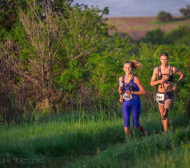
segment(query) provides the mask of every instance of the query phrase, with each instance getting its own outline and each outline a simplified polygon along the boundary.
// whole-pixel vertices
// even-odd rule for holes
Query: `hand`
[[[174,84],[172,88],[172,90],[176,90],[177,88],[177,84]]]
[[[162,78],[162,79],[158,81],[160,82],[158,83],[163,84],[166,80]]]
[[[126,94],[130,94],[132,93],[128,90],[126,90],[125,92]]]
[[[165,81],[166,81],[170,78],[169,77],[170,76],[165,77]]]
[[[121,104],[124,100],[123,97],[120,97],[119,101],[120,101]]]

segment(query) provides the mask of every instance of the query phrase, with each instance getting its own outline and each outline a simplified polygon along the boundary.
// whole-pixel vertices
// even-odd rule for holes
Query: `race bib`
[[[156,96],[156,100],[159,101],[164,101],[165,95],[166,94],[161,93],[157,93]]]
[[[128,94],[124,93],[123,98],[127,101],[128,101],[132,99],[132,94]]]

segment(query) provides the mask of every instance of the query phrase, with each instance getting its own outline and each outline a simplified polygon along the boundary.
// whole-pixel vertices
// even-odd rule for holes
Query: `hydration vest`
[[[130,80],[128,85],[129,85],[129,90],[131,91],[135,91],[134,86],[133,88],[133,83],[132,82],[135,76],[139,76],[135,74],[133,74]],[[122,86],[120,86],[122,93],[126,92],[125,91],[125,88],[127,85],[124,84],[125,75],[122,76],[122,79],[121,83],[122,81]]]
[[[169,73],[170,74],[162,74],[161,72],[161,68],[162,67],[158,66],[158,80],[161,80],[162,79],[162,75],[168,75],[169,77],[167,81],[172,82],[173,82],[173,66],[170,66]]]

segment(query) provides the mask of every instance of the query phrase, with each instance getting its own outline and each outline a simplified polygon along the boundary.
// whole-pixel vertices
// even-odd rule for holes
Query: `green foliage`
[[[190,36],[190,27],[186,25],[182,26],[181,26],[167,33],[164,33],[161,29],[157,29],[147,32],[145,37],[144,37],[137,42],[140,42],[149,43],[161,45],[162,44],[167,44],[182,45],[186,44],[185,45],[189,46]]]
[[[50,104],[53,105],[60,103],[65,107],[72,102],[77,102],[76,98],[80,98],[82,105],[87,104],[89,107],[91,102],[107,102],[109,101],[116,102],[118,98],[118,77],[124,74],[122,70],[122,65],[124,61],[135,59],[139,60],[143,64],[143,69],[136,72],[139,76],[148,94],[145,97],[149,98],[153,91],[149,84],[153,68],[159,65],[159,55],[161,51],[166,51],[170,53],[171,57],[171,64],[179,68],[189,75],[188,68],[188,63],[179,60],[189,59],[188,55],[189,47],[180,45],[183,44],[189,45],[190,33],[190,28],[186,26],[181,27],[166,34],[159,29],[148,32],[144,38],[139,41],[143,43],[135,43],[129,44],[129,37],[121,38],[118,32],[110,36],[108,31],[115,28],[105,23],[105,19],[102,18],[103,14],[108,14],[108,7],[101,11],[96,7],[89,7],[86,5],[79,5],[71,6],[72,1],[40,1],[30,0],[26,5],[26,9],[24,9],[18,4],[17,15],[18,19],[14,20],[11,30],[7,31],[4,25],[1,30],[0,34],[5,40],[1,43],[3,47],[10,39],[13,49],[8,53],[21,63],[16,67],[20,70],[18,78],[17,86],[24,86],[28,83],[35,86],[31,92],[37,95],[31,95],[31,102],[39,102],[48,97]],[[186,78],[180,87],[180,91],[179,95],[183,95],[187,98],[185,94],[189,88]],[[165,12],[161,12],[160,16],[164,17],[165,21],[172,18]],[[175,44],[170,46],[164,46],[161,44]],[[44,95],[39,95],[42,89]]]
[[[184,44],[189,45],[190,35],[190,27],[186,25],[182,26],[179,27],[179,28],[172,30],[174,31],[168,32],[169,33],[165,34],[165,38],[164,38],[166,41],[166,43],[173,44],[183,45]]]
[[[156,67],[159,63],[159,57],[155,55],[157,54],[155,52],[158,47],[158,46],[150,44],[142,43],[140,45],[139,54],[140,56],[139,60],[142,64],[142,69],[138,71],[138,74],[142,83],[146,90],[152,91],[152,88],[149,83],[152,75],[153,67]]]
[[[144,42],[146,43],[150,43],[149,42],[153,44],[161,44],[165,43],[164,32],[159,28],[154,30],[153,30],[146,33],[146,36],[139,40]]]
[[[7,40],[11,40],[13,45],[18,49],[15,53],[8,49],[10,55],[21,62],[16,66],[20,68],[20,75],[22,78],[20,85],[26,85],[22,83],[30,83],[30,85],[35,85],[35,90],[32,91],[34,100],[34,92],[42,100],[35,99],[36,102],[42,101],[48,97],[48,101],[53,105],[61,101],[61,97],[65,96],[63,102],[64,103],[76,93],[77,93],[77,97],[91,97],[92,99],[105,98],[104,95],[109,95],[114,89],[116,76],[114,76],[119,63],[115,64],[116,62],[121,60],[121,56],[128,50],[128,41],[116,35],[111,38],[108,34],[108,30],[113,28],[113,26],[109,26],[102,18],[103,14],[108,14],[108,7],[101,11],[96,7],[89,8],[87,5],[82,5],[70,6],[70,3],[55,1],[53,2],[49,1],[42,3],[28,3],[27,10],[20,9],[18,13],[19,20],[16,21],[10,32],[6,37]],[[94,89],[92,98],[90,92],[84,92],[84,87],[89,90]],[[62,7],[58,10],[57,3],[63,3]],[[98,87],[96,86],[97,81],[105,81],[99,83]],[[97,76],[98,73],[103,76]],[[100,68],[103,73],[99,72]],[[95,98],[98,93],[99,97]],[[60,9],[62,12],[60,15]],[[102,79],[98,80],[98,77]]]
[[[159,12],[156,18],[161,22],[165,22],[173,20],[172,19],[172,15],[171,14],[164,11],[160,11],[162,12]]]
[[[179,9],[180,13],[183,13],[181,14],[185,17],[190,17],[190,5],[187,5],[186,8],[181,8]]]
[[[122,67],[123,61],[124,63],[126,59],[129,59],[129,57],[125,56],[127,52],[129,49],[128,40],[125,39],[120,37],[119,34],[115,34],[114,36],[110,38],[105,41],[104,42],[101,47],[102,49],[105,48],[104,51],[95,54],[89,59],[88,63],[90,78],[90,84],[94,89],[93,94],[97,95],[93,98],[95,99],[100,98],[106,100],[112,100],[116,98],[118,93],[117,88],[118,84],[118,80],[117,80],[122,73]]]

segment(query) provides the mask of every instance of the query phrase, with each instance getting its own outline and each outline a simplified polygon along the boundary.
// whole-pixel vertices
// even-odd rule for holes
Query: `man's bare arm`
[[[152,86],[162,83],[164,83],[165,80],[164,79],[158,80],[156,82],[156,79],[158,75],[158,70],[156,67],[153,72],[152,79],[151,77],[150,85]]]
[[[177,85],[181,82],[184,77],[184,73],[179,70],[178,68],[174,67],[173,68],[173,73],[175,73],[179,75],[180,76],[177,82],[176,83],[175,85],[174,83],[174,87],[173,85],[172,90],[176,90],[177,89]]]
[[[184,73],[182,72],[180,72],[182,71],[175,67],[172,68],[174,68],[173,71],[175,73],[179,75],[179,78],[177,82],[176,83],[177,85],[181,82],[184,77]]]

